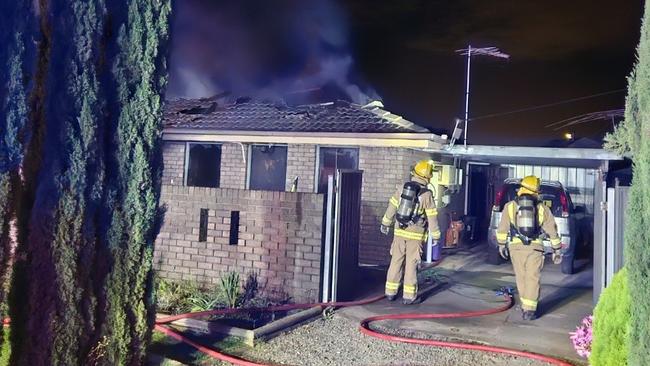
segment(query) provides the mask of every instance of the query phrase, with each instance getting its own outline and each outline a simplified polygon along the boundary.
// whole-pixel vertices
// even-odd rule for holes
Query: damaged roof
[[[340,132],[363,133],[430,133],[427,129],[419,126],[401,117],[384,110],[381,102],[373,102],[364,106],[343,101],[300,106],[290,106],[241,98],[235,101],[225,102],[211,98],[203,99],[180,99],[166,102],[164,116],[165,129],[189,129],[219,131],[263,131],[286,132]]]

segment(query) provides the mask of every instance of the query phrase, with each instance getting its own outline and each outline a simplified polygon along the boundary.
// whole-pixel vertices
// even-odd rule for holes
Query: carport
[[[575,206],[584,214],[582,231],[588,233],[586,240],[591,240],[593,244],[593,275],[594,301],[596,301],[601,291],[608,283],[613,275],[622,266],[623,240],[623,226],[624,210],[627,200],[628,181],[617,178],[619,168],[626,165],[622,157],[602,149],[492,146],[453,146],[441,151],[429,151],[437,161],[456,167],[457,181],[460,187],[449,194],[447,206],[442,210],[441,221],[442,227],[447,227],[449,214],[454,213],[475,218],[475,239],[486,240],[495,195],[500,189],[506,178],[519,178],[532,174],[539,176],[542,180],[559,181],[568,191]]]
[[[506,179],[535,174],[543,179],[561,182],[571,196],[573,203],[583,208],[594,249],[577,273],[570,275],[562,273],[559,266],[550,264],[544,267],[538,312],[539,318],[533,322],[522,321],[520,312],[516,307],[497,315],[464,319],[438,319],[425,322],[407,320],[389,321],[385,326],[407,332],[418,332],[428,336],[503,346],[557,356],[577,363],[581,362],[567,337],[586,315],[592,314],[594,304],[603,288],[621,265],[623,216],[628,182],[615,179],[617,171],[627,163],[620,157],[601,149],[480,146],[425,150],[440,166],[434,177],[441,229],[448,228],[449,217],[475,216],[475,242],[467,241],[468,231],[464,231],[458,247],[443,250],[443,260],[434,267],[422,266],[419,275],[421,302],[406,309],[398,302],[380,301],[372,304],[341,309],[342,316],[358,321],[371,316],[408,312],[421,313],[451,313],[472,311],[493,307],[501,302],[501,296],[494,290],[516,286],[511,265],[496,266],[488,263],[485,242],[494,196]],[[342,260],[331,268],[337,275],[331,278],[354,278],[354,281],[344,281],[353,287],[354,293],[346,294],[348,299],[360,299],[383,292],[385,277],[385,267],[356,267],[354,241],[342,241],[345,230],[337,229],[332,232],[340,241],[327,239]],[[352,201],[338,191],[337,206],[350,208]],[[331,216],[340,228],[352,227],[348,221],[335,214]],[[355,270],[352,276],[345,268]],[[346,215],[351,219],[359,215]]]

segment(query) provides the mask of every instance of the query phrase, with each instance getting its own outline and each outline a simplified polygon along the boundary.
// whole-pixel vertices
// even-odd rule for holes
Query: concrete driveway
[[[522,321],[520,310],[516,307],[503,313],[475,318],[420,321],[392,321],[383,323],[388,327],[411,329],[437,335],[442,338],[468,341],[530,351],[563,358],[578,364],[587,364],[573,350],[568,334],[593,310],[592,293],[592,272],[590,264],[583,264],[584,268],[574,275],[565,275],[548,258],[542,276],[542,293],[538,312],[541,317],[533,322]],[[456,250],[452,255],[447,255],[435,271],[444,282],[428,294],[423,294],[423,303],[404,307],[399,301],[391,302],[384,300],[367,306],[346,308],[340,311],[341,315],[356,320],[379,314],[415,312],[415,313],[471,311],[494,307],[503,302],[503,298],[496,296],[494,290],[504,286],[515,287],[515,279],[510,262],[497,266],[486,264],[486,246],[481,245],[465,250]],[[376,270],[370,277],[375,279],[368,293],[382,291],[383,273]]]

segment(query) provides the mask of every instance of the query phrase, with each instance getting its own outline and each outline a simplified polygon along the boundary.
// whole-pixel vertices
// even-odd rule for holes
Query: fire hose
[[[416,313],[392,314],[369,317],[361,321],[359,329],[363,334],[388,341],[440,347],[470,350],[509,355],[541,361],[555,366],[572,366],[568,362],[555,358],[530,352],[478,344],[404,337],[386,334],[370,329],[370,323],[378,321],[391,320],[445,319],[475,317],[499,313],[510,309],[514,303],[512,295],[504,294],[505,301],[504,305],[494,308],[470,312],[442,313],[430,313],[420,314]],[[214,315],[224,315],[244,312],[261,311],[285,311],[317,307],[345,307],[366,305],[383,299],[385,295],[381,295],[358,301],[280,305],[266,308],[228,309],[221,309],[176,315],[163,318],[156,321],[155,330],[186,344],[215,359],[242,366],[267,366],[267,364],[257,363],[226,354],[194,341],[165,325],[179,319],[192,318]]]

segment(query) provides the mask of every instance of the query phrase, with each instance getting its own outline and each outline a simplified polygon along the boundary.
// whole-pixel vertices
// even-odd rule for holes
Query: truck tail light
[[[496,192],[494,204],[493,209],[493,211],[500,211],[500,209],[504,194],[504,189],[501,189]]]
[[[559,196],[561,205],[562,207],[562,217],[568,217],[569,215],[568,199],[565,192],[563,191],[562,191]]]

